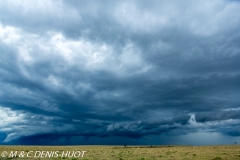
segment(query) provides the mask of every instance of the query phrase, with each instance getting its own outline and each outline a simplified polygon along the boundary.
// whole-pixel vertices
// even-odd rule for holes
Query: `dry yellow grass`
[[[1,154],[0,157],[2,159],[37,159],[43,160],[46,159],[69,159],[74,160],[78,159],[81,160],[195,160],[193,159],[200,160],[240,160],[240,145],[233,145],[231,146],[126,146],[128,147],[120,146],[0,146],[0,154],[4,153],[5,155],[7,152],[7,157],[3,158]],[[74,158],[74,157],[70,158],[62,157],[61,156],[48,158],[39,158],[41,157],[34,158],[33,155],[37,151],[59,151],[59,156],[63,152],[67,153],[66,150],[71,152],[75,151],[87,151],[83,157]],[[17,151],[19,156],[19,152],[24,151],[25,156],[21,157],[8,157],[11,151]],[[27,158],[26,154],[31,151],[31,157]]]

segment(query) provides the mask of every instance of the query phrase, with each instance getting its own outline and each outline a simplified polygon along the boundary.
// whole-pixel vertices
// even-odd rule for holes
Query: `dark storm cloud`
[[[196,121],[199,122],[215,121],[222,120],[236,119],[240,119],[240,111],[238,110],[230,110],[228,111],[224,111],[212,112],[214,113],[210,112],[206,113],[202,112],[203,113],[196,114]]]
[[[73,143],[71,139],[78,137],[83,140],[93,137],[124,137],[138,139],[154,135],[184,135],[201,131],[221,133],[224,135],[239,136],[237,124],[239,123],[240,69],[240,49],[239,45],[240,39],[239,29],[240,23],[239,1],[210,1],[195,2],[191,1],[179,2],[152,1],[147,3],[143,1],[106,1],[102,3],[90,1],[59,1],[22,1],[1,3],[0,8],[0,108],[2,115],[0,127],[1,136],[7,134],[4,143],[12,143],[27,144],[33,139],[43,139],[37,143],[56,144]],[[50,138],[51,142],[47,143]]]

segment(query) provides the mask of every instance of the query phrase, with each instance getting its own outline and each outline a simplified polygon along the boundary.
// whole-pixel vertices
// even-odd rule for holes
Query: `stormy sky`
[[[119,1],[65,0],[0,0],[0,144],[40,144],[44,145],[77,144],[135,144],[192,144],[196,145],[240,143],[240,1],[234,0],[204,0],[198,1],[188,0],[180,1],[176,0],[166,1],[123,0]]]

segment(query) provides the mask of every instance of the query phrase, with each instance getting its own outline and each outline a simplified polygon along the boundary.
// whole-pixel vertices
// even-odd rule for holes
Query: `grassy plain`
[[[127,147],[121,146],[0,146],[0,159],[7,159],[20,160],[27,159],[25,160],[36,159],[42,160],[46,159],[57,160],[63,159],[80,160],[240,160],[240,145],[234,145],[230,146],[125,146]],[[36,151],[50,151],[54,152],[58,151],[58,157],[51,156],[51,158],[46,157],[46,152],[43,152],[43,158],[39,157],[39,153],[34,159],[34,155]],[[68,150],[70,154],[74,152],[77,153],[81,153],[75,151],[86,151],[83,157],[77,155],[75,156],[79,158],[70,157],[61,157],[62,152],[67,153]],[[17,152],[17,157],[8,157],[11,152]],[[24,156],[19,156],[19,152],[24,152]],[[29,157],[26,157],[27,153],[29,153]]]

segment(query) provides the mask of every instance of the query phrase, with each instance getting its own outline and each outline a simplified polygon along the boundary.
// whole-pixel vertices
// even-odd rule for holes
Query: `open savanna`
[[[65,159],[78,160],[76,159],[83,160],[240,160],[240,145],[222,146],[223,145],[219,146],[125,146],[65,146],[0,146],[0,154],[4,152],[9,154],[12,151],[18,151],[18,153],[24,150],[25,157],[16,157],[12,158],[6,157],[4,158],[0,155],[1,159],[29,159],[27,160],[34,159],[38,159],[42,160],[47,159]],[[26,154],[31,151],[35,152],[38,151],[59,151],[59,156],[54,158],[55,157],[47,158],[39,158],[30,157],[32,158],[27,158]],[[69,158],[61,157],[61,153],[67,151],[86,151],[83,157],[74,158],[74,157]]]

